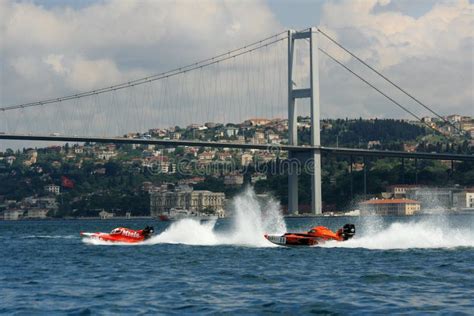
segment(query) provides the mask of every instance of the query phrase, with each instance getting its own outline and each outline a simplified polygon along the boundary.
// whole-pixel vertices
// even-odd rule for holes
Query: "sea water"
[[[168,223],[151,220],[71,220],[0,222],[0,314],[82,314],[219,314],[223,313],[248,314],[282,313],[287,314],[368,314],[397,313],[410,314],[443,313],[474,314],[474,215],[438,215],[407,217],[330,217],[283,219],[278,204],[271,200],[261,203],[250,189],[232,201],[233,218],[201,223],[193,220],[184,220]],[[355,223],[357,230],[355,238],[344,243],[330,242],[321,247],[290,248],[273,245],[263,238],[264,233],[280,234],[286,231],[305,231],[316,225],[324,225],[335,230],[346,223]],[[152,224],[156,231],[155,236],[140,245],[114,244],[80,238],[79,231],[109,231],[118,225],[139,229]]]

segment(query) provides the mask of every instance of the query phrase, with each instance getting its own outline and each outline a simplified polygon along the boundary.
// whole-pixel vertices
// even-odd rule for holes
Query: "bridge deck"
[[[0,134],[0,139],[11,140],[48,141],[63,142],[83,142],[106,143],[152,144],[171,147],[178,146],[195,146],[225,148],[254,149],[262,150],[304,152],[315,150],[328,154],[348,156],[385,157],[442,160],[469,161],[474,161],[474,155],[465,155],[445,153],[404,152],[403,151],[371,150],[365,149],[317,146],[300,146],[272,144],[254,144],[250,143],[220,142],[201,141],[189,140],[144,139],[111,137],[61,136],[39,135]]]

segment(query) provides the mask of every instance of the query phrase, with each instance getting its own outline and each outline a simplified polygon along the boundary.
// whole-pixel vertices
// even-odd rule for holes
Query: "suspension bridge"
[[[321,146],[320,137],[320,62],[321,56],[336,64],[389,101],[394,106],[422,124],[426,124],[417,113],[388,94],[329,50],[319,44],[324,41],[363,66],[413,101],[418,106],[449,125],[461,135],[463,131],[459,130],[442,116],[360,58],[325,32],[315,27],[299,31],[288,30],[222,54],[165,72],[96,89],[33,102],[11,105],[3,105],[0,109],[0,138],[5,140],[150,144],[166,146],[195,146],[267,150],[275,148],[275,144],[191,139],[135,138],[130,134],[141,134],[153,128],[163,128],[210,122],[234,123],[253,118],[287,118],[288,139],[277,146],[279,150],[288,151],[288,158],[303,161],[310,159],[314,162],[314,170],[311,174],[312,209],[315,214],[322,214],[321,181],[321,154],[370,157],[391,157],[405,159],[428,159],[459,161],[474,161],[473,155],[375,150]],[[288,209],[295,214],[298,210],[298,173],[294,166],[288,170]],[[310,115],[311,125],[311,141],[307,144],[298,144],[298,112]]]

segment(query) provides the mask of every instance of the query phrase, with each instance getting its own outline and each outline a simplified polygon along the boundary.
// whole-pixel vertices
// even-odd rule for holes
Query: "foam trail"
[[[219,244],[218,237],[214,231],[216,221],[202,222],[192,219],[183,219],[171,224],[165,231],[158,235],[153,237],[146,241],[146,244],[158,244],[163,243],[195,245],[215,245]]]
[[[396,222],[391,224],[386,228],[379,227],[377,231],[371,232],[362,231],[360,236],[356,235],[353,239],[345,242],[329,242],[323,247],[365,248],[370,249],[400,249],[423,248],[445,248],[468,247],[474,247],[474,231],[466,227],[464,228],[452,227],[448,224],[442,224],[438,221],[431,219],[424,219],[424,220],[405,223]]]
[[[132,243],[120,242],[116,242],[106,241],[95,238],[83,237],[85,238],[82,238],[83,243],[91,245],[95,245],[112,246],[131,246],[142,245],[145,243]]]

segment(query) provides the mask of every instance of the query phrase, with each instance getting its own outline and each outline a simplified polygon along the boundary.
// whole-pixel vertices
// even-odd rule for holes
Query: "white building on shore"
[[[29,208],[27,212],[27,216],[25,216],[29,219],[45,219],[48,217],[47,215],[50,210],[49,209],[41,208]]]
[[[453,207],[457,209],[458,210],[463,210],[470,209],[474,210],[474,189],[470,189],[462,192],[456,193],[454,193],[453,198]]]
[[[361,215],[381,215],[386,216],[390,215],[394,216],[413,215],[420,211],[421,207],[420,202],[414,200],[406,199],[374,199],[366,201],[360,203],[360,207]]]
[[[23,218],[24,211],[20,209],[15,209],[13,210],[5,210],[3,213],[3,219],[6,220],[18,220]]]
[[[196,212],[211,211],[217,214],[223,214],[224,210],[225,194],[218,192],[213,192],[205,190],[193,190],[189,188],[187,189],[178,189],[173,191],[157,192],[152,192],[150,196],[150,212],[152,217],[158,217],[160,214],[167,213],[172,209],[183,209]]]

